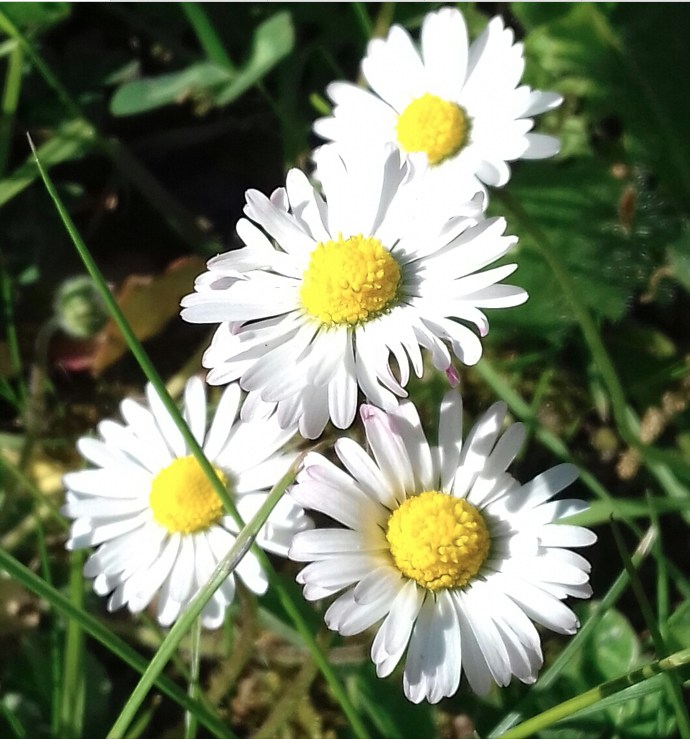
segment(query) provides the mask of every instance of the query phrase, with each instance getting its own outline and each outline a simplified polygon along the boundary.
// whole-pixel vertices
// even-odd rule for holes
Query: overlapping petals
[[[171,532],[154,518],[150,502],[153,481],[160,471],[191,454],[183,438],[153,387],[147,386],[148,407],[126,398],[120,405],[125,424],[106,419],[99,424],[100,439],[83,437],[77,445],[81,455],[95,467],[67,474],[63,479],[67,492],[62,514],[73,519],[68,549],[99,546],[85,563],[84,574],[93,580],[94,590],[100,595],[110,594],[108,609],[112,611],[126,605],[133,614],[145,609],[158,593],[158,620],[164,627],[175,621],[233,544],[238,528],[232,517],[224,516],[204,529],[191,533]],[[296,455],[281,453],[280,448],[297,432],[294,426],[282,430],[273,419],[248,424],[237,419],[241,389],[234,383],[223,394],[209,429],[205,429],[207,412],[205,385],[196,377],[188,381],[185,393],[185,417],[194,435],[211,462],[225,474],[240,515],[247,521],[263,503],[270,488],[285,474]],[[256,540],[265,550],[285,556],[295,533],[312,525],[299,506],[284,497],[271,514]],[[236,589],[234,572],[215,593],[202,612],[202,623],[209,628],[219,628]],[[247,587],[257,594],[265,593],[268,578],[253,553],[248,552],[235,570]]]
[[[398,25],[392,26],[386,39],[371,40],[362,63],[362,72],[369,85],[371,93],[347,82],[333,82],[326,91],[335,105],[332,115],[315,121],[314,129],[321,137],[348,148],[379,148],[391,142],[400,146],[397,128],[400,117],[412,102],[429,93],[461,107],[467,118],[469,132],[463,147],[432,168],[432,174],[439,193],[452,188],[466,196],[485,185],[504,186],[511,176],[508,162],[518,159],[539,159],[553,156],[559,151],[559,141],[553,137],[532,132],[534,116],[555,108],[563,101],[559,94],[531,90],[520,82],[524,69],[523,48],[500,17],[494,17],[477,40],[469,45],[466,25],[461,12],[453,8],[444,8],[425,17],[421,34],[421,53],[417,51],[408,33]]]
[[[523,289],[498,283],[514,271],[515,265],[484,269],[510,251],[517,239],[503,235],[506,222],[501,218],[482,219],[482,196],[448,209],[426,188],[426,170],[401,161],[399,150],[387,146],[377,155],[343,157],[334,147],[324,146],[317,155],[317,173],[323,188],[323,198],[298,169],[289,171],[285,187],[268,198],[256,191],[247,192],[246,218],[239,221],[236,232],[247,246],[211,259],[207,271],[196,280],[195,293],[182,299],[182,318],[193,323],[220,323],[204,359],[212,385],[236,381],[249,393],[241,415],[246,420],[275,414],[282,427],[297,423],[303,437],[317,438],[330,418],[338,428],[348,428],[355,417],[358,387],[377,406],[392,410],[405,392],[411,369],[422,376],[422,348],[430,352],[434,367],[452,374],[452,354],[467,365],[476,363],[483,352],[479,337],[466,324],[474,325],[483,337],[489,329],[483,309],[518,305],[528,297]],[[377,238],[400,266],[401,280],[396,301],[385,313],[354,325],[325,325],[307,311],[300,296],[303,277],[318,244],[359,235]],[[399,367],[397,377],[390,368],[391,354]]]
[[[553,498],[577,478],[577,469],[571,464],[560,464],[522,485],[507,471],[524,441],[524,428],[518,422],[500,434],[507,406],[497,402],[478,421],[463,443],[461,399],[456,392],[449,392],[441,405],[438,447],[429,447],[414,405],[405,402],[389,414],[365,404],[360,411],[373,459],[352,439],[339,439],[334,448],[346,472],[316,453],[308,456],[291,494],[297,504],[326,514],[341,526],[297,533],[288,556],[295,560],[309,563],[298,576],[308,600],[317,600],[345,591],[331,605],[324,616],[328,626],[344,635],[354,635],[380,622],[370,653],[381,678],[391,673],[407,650],[403,680],[405,693],[410,700],[435,702],[456,692],[463,671],[473,690],[483,696],[494,682],[505,687],[513,674],[526,683],[533,682],[542,663],[540,640],[532,620],[560,633],[572,634],[579,624],[575,614],[561,602],[568,596],[590,597],[589,562],[568,548],[591,545],[597,538],[589,529],[557,522],[588,507],[583,501]],[[404,575],[395,564],[386,535],[390,515],[408,499],[430,489],[464,500],[479,511],[490,533],[490,552],[477,573],[464,587],[429,590]]]

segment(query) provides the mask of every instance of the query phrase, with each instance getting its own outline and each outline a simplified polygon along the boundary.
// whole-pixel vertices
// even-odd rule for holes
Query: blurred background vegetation
[[[0,339],[0,548],[15,555],[149,659],[161,637],[151,618],[108,613],[80,576],[83,555],[64,552],[66,522],[56,512],[62,501],[61,474],[80,465],[73,443],[103,417],[115,415],[122,396],[142,393],[143,376],[87,280],[82,264],[39,178],[25,135],[30,134],[78,228],[172,393],[200,368],[200,354],[209,341],[208,328],[182,323],[177,306],[210,255],[238,245],[234,230],[248,187],[269,191],[282,184],[287,167],[309,168],[312,120],[328,111],[323,89],[334,79],[356,80],[367,41],[396,21],[414,32],[436,3],[332,3],[152,4],[0,3],[0,271],[3,325]],[[352,700],[374,736],[389,738],[486,736],[511,710],[532,714],[660,656],[637,597],[624,581],[622,559],[606,521],[612,512],[625,522],[625,546],[632,551],[649,526],[658,535],[638,573],[666,651],[690,646],[690,408],[690,98],[688,91],[690,9],[686,4],[610,3],[460,3],[474,38],[493,14],[501,13],[525,46],[526,84],[565,95],[564,105],[540,119],[538,129],[559,136],[563,147],[556,160],[518,163],[506,191],[491,194],[490,213],[505,215],[521,242],[509,258],[520,264],[513,279],[532,295],[524,307],[492,313],[485,360],[462,374],[463,394],[471,416],[500,396],[530,429],[529,443],[514,472],[523,481],[561,459],[572,459],[585,469],[575,493],[596,502],[581,521],[595,526],[601,540],[591,552],[595,598],[605,605],[579,607],[583,620],[596,610],[598,619],[565,654],[565,640],[545,634],[548,677],[532,689],[517,683],[480,701],[465,687],[435,708],[410,706],[402,696],[399,674],[377,681],[368,659],[368,636],[345,641],[321,636]],[[103,737],[138,679],[136,673],[14,580],[0,578],[0,737]],[[270,594],[258,602],[243,592],[222,631],[202,636],[201,681],[208,700],[239,737],[347,737],[350,730],[297,633]],[[657,677],[630,695],[539,733],[544,737],[668,737],[677,732],[667,685]],[[153,693],[128,736],[177,737],[184,733],[183,712],[171,700]],[[445,380],[429,373],[410,388],[431,428]],[[168,674],[183,685],[186,643]],[[300,602],[291,564],[276,563]],[[302,606],[315,633],[321,629],[321,614]]]

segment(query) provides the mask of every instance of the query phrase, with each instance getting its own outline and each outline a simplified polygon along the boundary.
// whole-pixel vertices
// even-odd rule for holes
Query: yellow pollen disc
[[[477,573],[489,553],[490,537],[485,523],[479,511],[464,500],[436,491],[429,491],[407,499],[389,518],[387,536],[395,565],[406,577],[416,580],[420,585],[432,591],[444,588],[461,588]]]
[[[223,510],[222,504],[210,482],[194,457],[188,456],[175,459],[169,466],[160,471],[153,481],[149,501],[155,520],[167,528],[170,532],[191,533],[207,528],[221,517]],[[227,485],[227,478],[221,471],[214,467],[217,474],[223,483]]]
[[[341,235],[338,240],[319,243],[311,255],[308,268],[304,273],[300,295],[303,305],[311,315],[328,325],[340,324],[355,325],[371,319],[391,308],[397,296],[401,274],[399,265],[378,239],[360,235],[343,240]]]
[[[432,94],[427,93],[409,104],[397,120],[397,134],[400,145],[408,152],[426,152],[430,164],[436,164],[455,154],[465,145],[469,129],[468,120],[465,113],[461,107]]]

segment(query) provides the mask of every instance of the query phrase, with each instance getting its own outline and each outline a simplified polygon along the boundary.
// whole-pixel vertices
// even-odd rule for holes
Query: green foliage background
[[[326,652],[346,695],[344,704],[318,673],[309,648],[273,592],[258,602],[246,594],[236,603],[221,634],[203,634],[199,648],[204,709],[236,736],[337,737],[363,734],[346,721],[348,700],[371,738],[496,736],[526,718],[690,645],[690,411],[690,145],[689,46],[690,9],[686,4],[614,3],[460,3],[474,38],[494,13],[501,13],[525,46],[527,85],[564,94],[564,105],[540,119],[537,129],[560,137],[563,151],[553,161],[516,163],[507,189],[491,194],[491,214],[503,214],[521,242],[509,258],[520,265],[513,279],[531,293],[525,306],[492,314],[485,357],[476,368],[462,370],[463,394],[471,416],[500,396],[530,429],[530,441],[514,472],[523,481],[561,459],[572,459],[584,470],[574,494],[594,500],[581,522],[595,527],[601,539],[590,553],[596,601],[578,606],[585,628],[570,642],[544,633],[547,667],[534,687],[515,683],[480,700],[465,687],[437,707],[409,705],[402,695],[399,674],[378,681],[368,659],[368,637],[346,641],[324,634],[320,614],[301,600],[291,564],[275,562],[285,589]],[[145,668],[162,637],[151,619],[109,614],[81,577],[82,557],[64,552],[66,522],[56,513],[63,491],[48,478],[78,466],[73,443],[102,417],[116,414],[120,398],[142,390],[143,376],[129,353],[95,377],[87,369],[93,346],[71,342],[54,324],[53,303],[61,283],[85,270],[41,181],[24,134],[29,132],[66,208],[106,278],[116,290],[131,274],[159,275],[177,258],[206,257],[237,244],[234,228],[248,187],[271,191],[293,165],[309,170],[312,120],[328,110],[324,87],[333,79],[356,80],[368,39],[396,21],[414,33],[435,3],[69,4],[0,2],[0,262],[3,328],[0,338],[0,547],[6,575],[0,581],[0,736],[104,737],[136,684],[135,661]],[[608,695],[559,723],[541,723],[537,736],[564,738],[689,736],[681,669],[674,680],[663,674]],[[178,705],[186,687],[191,652],[188,638],[166,671],[168,690],[149,694],[126,736],[207,736]],[[196,372],[206,332],[174,318],[144,346],[164,380]],[[431,428],[445,381],[430,372],[410,390]],[[631,584],[623,566],[627,549],[635,550],[647,530]],[[612,515],[624,525],[624,548],[617,547],[607,521]],[[95,616],[96,626],[65,617],[68,609]],[[47,351],[41,341],[47,325],[53,330]],[[13,564],[22,563],[39,575],[35,580]]]

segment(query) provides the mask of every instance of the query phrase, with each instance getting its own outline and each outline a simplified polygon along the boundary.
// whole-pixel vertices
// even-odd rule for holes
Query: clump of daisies
[[[528,298],[524,289],[504,282],[517,267],[512,263],[493,266],[516,246],[502,217],[485,217],[487,186],[504,186],[510,179],[509,161],[550,157],[558,152],[558,140],[532,132],[534,116],[559,106],[561,96],[520,85],[524,51],[498,17],[471,46],[462,13],[447,7],[423,19],[420,52],[400,25],[369,44],[361,69],[371,91],[341,81],[328,86],[333,115],[316,121],[314,130],[329,142],[313,153],[313,181],[296,168],[270,197],[251,189],[236,231],[244,246],[213,258],[182,303],[184,320],[219,326],[203,359],[209,385],[228,385],[207,432],[205,385],[193,377],[185,392],[185,419],[245,521],[254,515],[296,456],[279,451],[297,432],[309,440],[321,435],[329,420],[340,430],[353,424],[361,393],[367,401],[360,410],[371,455],[350,438],[339,438],[334,448],[344,470],[317,453],[308,454],[294,486],[272,512],[256,540],[262,548],[307,564],[297,577],[308,601],[338,596],[325,612],[326,625],[347,637],[379,624],[370,653],[380,677],[390,675],[406,654],[402,685],[409,700],[436,702],[456,692],[463,672],[473,690],[483,696],[494,683],[505,687],[513,676],[534,683],[543,658],[535,622],[562,634],[574,633],[579,621],[563,600],[590,597],[589,562],[570,548],[592,545],[597,537],[587,529],[558,522],[588,507],[580,500],[553,500],[578,477],[574,465],[559,465],[522,485],[507,471],[525,438],[521,423],[502,431],[506,405],[493,404],[463,440],[461,395],[452,390],[441,403],[438,447],[430,447],[414,404],[404,400],[411,371],[422,377],[425,353],[454,386],[460,381],[453,359],[469,366],[478,362],[489,326],[485,310],[518,306]],[[104,420],[98,427],[102,440],[83,438],[77,448],[96,468],[66,475],[67,499],[62,512],[74,520],[68,548],[98,546],[83,570],[112,610],[127,605],[135,614],[157,597],[158,621],[167,626],[180,615],[230,548],[238,531],[154,390],[147,387],[148,408],[128,399],[120,406],[126,425]],[[234,572],[209,601],[202,615],[205,626],[219,627],[235,590]],[[251,551],[237,566],[237,575],[257,595],[267,590],[267,576]],[[329,516],[337,526],[314,530],[304,508]]]

